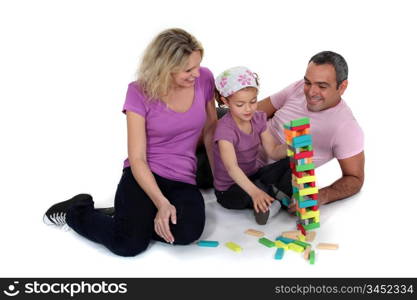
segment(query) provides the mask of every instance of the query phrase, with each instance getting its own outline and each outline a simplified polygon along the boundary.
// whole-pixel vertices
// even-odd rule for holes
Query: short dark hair
[[[310,59],[309,63],[312,62],[318,65],[329,64],[330,64],[335,68],[336,76],[337,88],[339,88],[340,84],[345,80],[347,80],[348,76],[348,66],[345,60],[340,54],[330,51],[323,51],[316,54]]]

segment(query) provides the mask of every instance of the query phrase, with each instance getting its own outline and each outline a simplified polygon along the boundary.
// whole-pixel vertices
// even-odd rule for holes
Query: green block
[[[295,240],[291,243],[294,243],[303,247],[304,248],[308,248],[306,247],[311,246],[311,244],[301,241],[297,240]]]
[[[314,264],[315,262],[315,252],[314,250],[310,252],[309,256],[309,260],[310,264]]]
[[[291,130],[291,126],[290,123],[284,123],[284,128],[287,129]]]
[[[258,242],[266,246],[267,247],[271,248],[272,247],[276,247],[276,246],[275,242],[272,241],[264,237],[261,238],[257,241],[260,241]]]
[[[292,128],[293,127],[309,124],[310,123],[310,119],[306,117],[302,118],[294,120],[293,119],[290,123]]]
[[[316,222],[318,223],[313,223],[306,225],[304,225],[305,230],[309,231],[308,230],[316,229],[320,227],[320,222]]]
[[[296,170],[297,172],[301,172],[314,169],[315,167],[314,163],[312,163],[308,164],[300,165],[296,166]]]

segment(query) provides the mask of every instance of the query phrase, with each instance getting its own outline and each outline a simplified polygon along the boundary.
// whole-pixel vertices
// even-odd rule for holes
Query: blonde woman
[[[203,231],[205,220],[204,198],[195,184],[196,162],[195,151],[201,136],[207,146],[210,160],[212,160],[211,141],[217,118],[214,102],[214,81],[212,73],[206,68],[200,66],[203,55],[203,46],[191,35],[182,29],[169,29],[159,34],[150,44],[146,50],[138,72],[138,80],[129,84],[123,110],[127,117],[128,157],[124,163],[123,173],[115,197],[115,209],[113,217],[95,209],[91,195],[81,194],[66,201],[55,204],[46,212],[44,219],[47,224],[62,225],[66,223],[81,235],[91,240],[104,245],[114,253],[123,256],[134,256],[144,251],[152,240],[182,245],[189,244],[198,239]]]

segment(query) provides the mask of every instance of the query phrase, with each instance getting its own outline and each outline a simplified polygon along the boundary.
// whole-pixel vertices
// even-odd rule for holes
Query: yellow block
[[[303,189],[299,191],[299,195],[302,196],[314,194],[318,193],[318,188],[316,187],[311,187],[309,188]]]
[[[301,241],[305,242],[306,241],[306,237],[302,234],[300,235],[297,236],[297,237],[299,241]]]
[[[288,157],[294,156],[294,152],[289,149],[287,149],[287,156],[290,156]]]
[[[301,246],[293,243],[289,243],[288,246],[289,249],[292,250],[296,252],[300,252],[300,253],[304,251],[304,248]]]
[[[316,181],[316,176],[305,176],[301,178],[299,178],[295,176],[298,184],[300,184],[312,182]]]
[[[226,243],[226,247],[227,247],[231,250],[237,252],[241,252],[242,250],[242,248],[238,245],[232,242],[228,242]]]
[[[315,211],[311,210],[312,211],[309,211],[301,215],[301,218],[304,219],[314,218],[318,218],[319,216],[320,211],[319,210]]]
[[[283,249],[288,250],[288,244],[286,244],[283,242],[279,240],[277,241],[275,241],[276,247],[279,248],[285,248]]]

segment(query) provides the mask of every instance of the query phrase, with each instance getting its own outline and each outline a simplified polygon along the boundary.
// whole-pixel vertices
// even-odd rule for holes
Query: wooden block
[[[307,231],[306,237],[306,241],[308,242],[312,242],[315,238],[317,233],[314,231],[309,231],[308,233]]]
[[[217,241],[199,240],[201,241],[197,242],[197,245],[201,247],[217,247],[219,244],[219,242]]]
[[[309,124],[310,124],[310,119],[306,117],[302,118],[301,118],[294,120],[290,121],[289,123],[291,127],[295,127],[304,125]]]
[[[304,250],[305,249],[301,246],[294,243],[292,243],[288,244],[289,251],[290,250],[292,250],[296,252],[303,252]]]
[[[318,249],[331,250],[337,250],[339,246],[338,244],[324,243],[319,243],[317,246]]]
[[[298,235],[297,237],[299,241],[305,242],[306,240],[306,236],[305,236],[301,234],[302,235]]]
[[[276,251],[274,258],[278,260],[281,260],[283,258],[284,254],[284,248],[278,248]]]
[[[304,258],[305,260],[309,260],[309,255],[311,250],[311,246],[309,246],[305,249],[304,254]]]
[[[309,255],[309,260],[310,264],[314,264],[315,262],[315,251],[311,251]]]
[[[263,237],[265,235],[264,232],[263,232],[256,230],[252,229],[248,229],[243,233],[247,233],[246,234],[258,237]]]
[[[276,247],[279,248],[285,248],[283,249],[288,250],[288,244],[287,244],[280,240],[276,240],[275,243]]]
[[[312,151],[306,151],[302,152],[294,154],[294,158],[296,159],[300,159],[305,158],[313,157],[314,152]]]
[[[298,203],[300,208],[304,208],[313,206],[317,205],[317,201],[315,200],[308,200],[306,201],[301,201]]]
[[[318,188],[316,187],[309,187],[311,188],[306,188],[299,190],[299,192],[300,196],[304,196],[308,195],[317,194],[318,192]]]
[[[312,223],[304,226],[305,230],[312,230],[320,227],[320,223],[318,222],[316,223]]]
[[[303,248],[307,248],[308,246],[312,246],[308,243],[297,240],[293,242],[293,243],[303,247]]]
[[[314,182],[316,181],[316,177],[314,176],[304,176],[300,178],[299,178],[295,176],[294,176],[295,178],[294,179],[296,180],[297,184],[302,184],[307,183]]]
[[[303,235],[306,235],[306,231],[305,226],[301,225],[302,224],[297,224],[297,229],[299,229]]]
[[[269,248],[273,247],[277,247],[276,246],[275,242],[272,241],[264,237],[261,238],[257,241],[260,241],[258,242],[264,245]]]
[[[286,244],[288,244],[294,241],[294,239],[288,238],[281,236],[280,236],[276,238],[276,241],[281,241]]]
[[[224,245],[226,245],[226,247],[235,252],[241,252],[242,250],[242,248],[238,245],[232,242],[228,242]]]
[[[298,235],[302,234],[300,233],[302,232],[298,230],[296,231],[287,231],[282,233],[281,236],[295,240],[297,240]]]
[[[296,131],[303,130],[307,128],[310,128],[310,124],[304,124],[306,125],[295,126],[291,127],[291,130]]]
[[[296,167],[296,171],[298,172],[307,171],[315,168],[315,167],[314,163],[310,163],[312,164],[308,164],[297,166]]]

